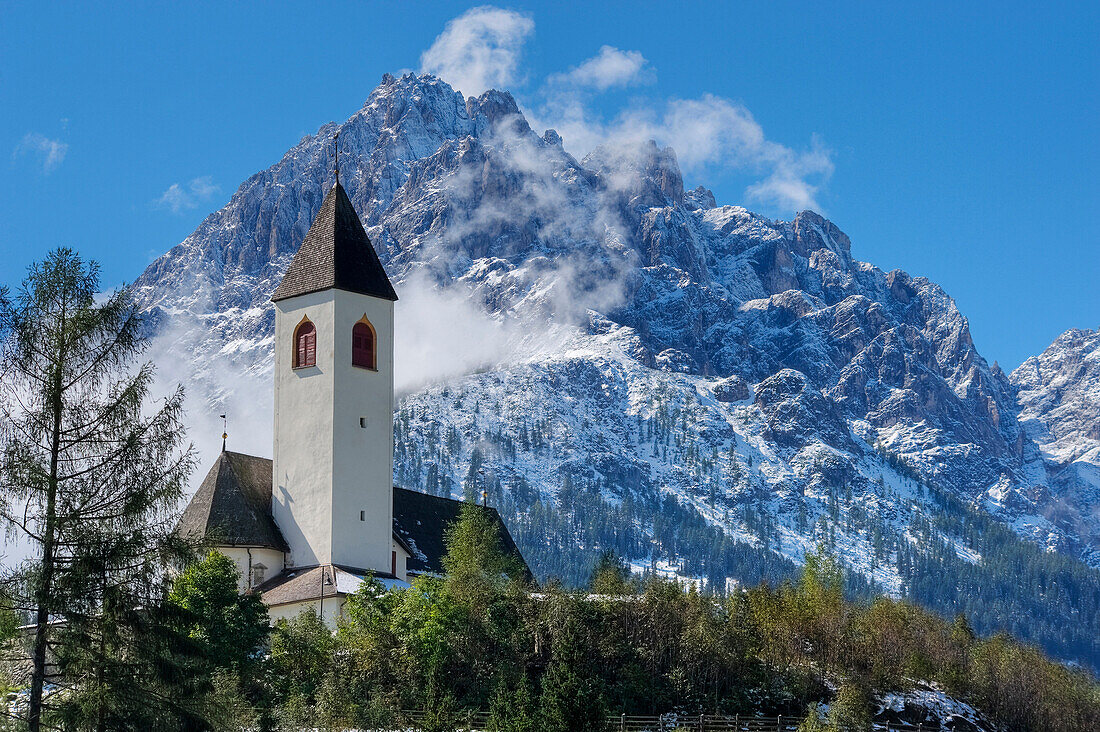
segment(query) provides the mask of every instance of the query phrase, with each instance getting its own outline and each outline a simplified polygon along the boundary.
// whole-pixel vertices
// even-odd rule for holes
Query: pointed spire
[[[343,186],[337,181],[326,195],[304,240],[272,297],[273,301],[331,289],[338,289],[394,301],[398,299],[390,281]]]

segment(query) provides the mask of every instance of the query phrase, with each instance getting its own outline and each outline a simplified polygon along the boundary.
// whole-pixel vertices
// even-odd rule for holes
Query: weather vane
[[[339,183],[339,144],[338,146],[339,131],[337,131],[334,136],[335,154],[335,181],[338,186]]]
[[[228,435],[227,432],[227,414],[218,415],[223,419],[223,431],[222,436],[223,442],[222,451],[225,452],[226,450],[226,443]]]

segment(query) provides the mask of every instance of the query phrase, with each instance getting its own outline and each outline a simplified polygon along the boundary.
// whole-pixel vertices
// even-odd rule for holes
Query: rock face
[[[966,319],[939,285],[901,271],[886,272],[853,258],[849,239],[835,224],[808,210],[788,222],[771,220],[735,206],[719,206],[705,187],[686,192],[674,151],[651,144],[600,147],[579,161],[564,150],[557,132],[533,132],[510,95],[496,90],[468,100],[431,75],[385,78],[355,115],[305,138],[271,167],[251,177],[187,239],[149,266],[135,289],[167,346],[189,354],[193,390],[221,403],[233,397],[213,373],[229,364],[260,385],[270,376],[272,313],[268,300],[331,184],[333,133],[341,133],[341,178],[401,296],[432,286],[459,294],[493,323],[522,323],[521,334],[490,364],[449,384],[414,389],[401,403],[396,477],[413,487],[459,494],[475,462],[496,477],[504,497],[558,496],[564,475],[584,476],[606,500],[647,497],[663,512],[669,499],[730,540],[753,542],[796,561],[822,538],[813,521],[849,505],[890,519],[901,537],[915,512],[902,476],[882,463],[882,455],[1005,521],[1021,535],[1099,565],[1096,506],[1097,334],[1074,330],[1008,377],[976,352]],[[901,587],[900,575],[851,543],[851,565],[886,587]],[[770,517],[759,531],[735,512],[746,505]],[[867,527],[857,521],[841,532],[858,543]]]
[[[737,376],[730,376],[715,383],[712,388],[714,394],[716,399],[721,402],[733,402],[745,400],[749,397],[749,388],[746,382],[741,378]]]
[[[1095,566],[1100,564],[1100,523],[1096,519],[1100,506],[1100,331],[1073,329],[1062,334],[1040,355],[1030,358],[1011,374],[1010,380],[1018,390],[1018,401],[1021,409],[1018,418],[1028,439],[1026,443],[1032,453],[1037,447],[1041,457],[1035,460],[1045,464],[1051,496],[1047,498],[1056,518],[1069,524],[1080,537],[1088,560]]]

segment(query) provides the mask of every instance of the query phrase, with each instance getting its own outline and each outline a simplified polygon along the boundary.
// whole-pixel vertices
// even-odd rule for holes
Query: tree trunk
[[[59,332],[58,357],[53,376],[53,392],[51,396],[52,424],[50,463],[44,524],[41,574],[36,591],[36,619],[28,726],[29,732],[40,732],[42,706],[46,670],[47,636],[49,628],[50,602],[54,565],[56,517],[56,497],[58,485],[58,468],[63,410],[62,398],[64,351],[64,324],[65,312],[63,308]]]

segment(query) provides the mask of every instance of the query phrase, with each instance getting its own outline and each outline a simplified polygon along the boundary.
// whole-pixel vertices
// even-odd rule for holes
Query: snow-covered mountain
[[[1100,332],[1093,330],[1070,329],[1060,336],[1040,355],[1030,358],[1012,373],[1010,380],[1018,390],[1019,420],[1029,441],[1040,448],[1052,497],[1046,510],[1057,521],[1064,522],[1080,539],[1086,558],[1095,566],[1100,559],[1097,554],[1100,543]]]
[[[268,431],[273,310],[268,300],[332,182],[334,133],[341,133],[341,178],[399,292],[397,352],[401,400],[397,410],[395,479],[410,487],[459,495],[487,488],[543,571],[582,572],[582,559],[610,545],[638,566],[718,582],[773,576],[823,542],[861,575],[897,594],[918,593],[923,557],[935,555],[961,577],[987,560],[977,526],[990,515],[1030,541],[1099,566],[1097,498],[1097,334],[1072,331],[1009,377],[978,353],[953,299],[929,280],[854,260],[849,239],[835,224],[808,210],[785,223],[717,202],[706,188],[685,189],[674,151],[626,141],[575,159],[553,130],[535,133],[508,93],[493,91],[466,100],[434,76],[386,76],[355,115],[303,139],[277,163],[245,181],[227,204],[144,272],[135,287],[157,330],[161,352],[187,355],[172,373],[185,376],[194,398],[250,416],[252,434]]]

